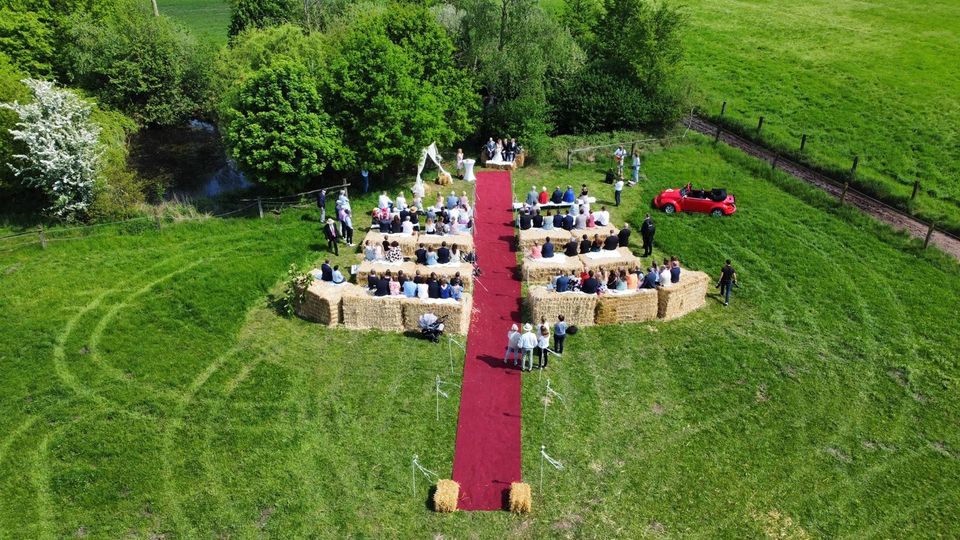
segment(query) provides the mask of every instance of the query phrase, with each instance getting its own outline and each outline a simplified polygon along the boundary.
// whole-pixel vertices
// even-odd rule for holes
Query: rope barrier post
[[[924,249],[926,249],[931,239],[932,235],[935,230],[935,222],[931,221],[923,244]]]
[[[914,183],[913,190],[910,199],[913,200],[915,199],[920,187],[920,182],[921,181],[917,180]]]
[[[723,101],[721,108],[721,110],[719,116],[721,118],[724,116],[726,107],[727,105],[727,101]]]
[[[435,386],[436,408],[436,421],[439,421],[439,410],[440,388],[440,384],[441,384],[439,375],[437,375],[435,381]]]
[[[844,203],[845,199],[849,186],[849,182],[845,182],[843,188],[841,195],[839,200],[841,205]]]
[[[411,464],[412,484],[412,493],[413,497],[416,497],[416,468],[417,456],[418,455],[414,454]]]
[[[859,156],[855,156],[853,160],[852,167],[850,173],[851,177],[855,176],[858,167],[859,161]]]
[[[544,467],[545,445],[541,445],[540,471],[539,490],[540,493],[543,494],[543,475]]]
[[[259,216],[262,220],[263,216],[263,210],[262,201],[260,197],[258,197],[257,200],[257,204],[258,208]]]
[[[38,226],[39,241],[41,245],[42,249],[46,249],[47,245],[47,243],[44,229],[42,224]]]
[[[804,151],[805,145],[807,141],[807,135],[804,133],[802,136],[799,151],[802,152]]]
[[[758,134],[761,132],[763,126],[764,120],[764,116],[760,115],[762,116],[759,116],[758,124],[756,130]]]

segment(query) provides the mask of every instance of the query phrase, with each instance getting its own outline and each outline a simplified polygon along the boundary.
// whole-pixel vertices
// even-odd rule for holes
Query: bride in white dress
[[[503,143],[502,139],[498,139],[496,145],[495,153],[494,156],[493,161],[498,162],[504,162],[503,147]]]

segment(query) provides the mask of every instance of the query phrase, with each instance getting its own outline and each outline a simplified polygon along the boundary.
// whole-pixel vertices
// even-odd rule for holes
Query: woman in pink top
[[[391,296],[397,296],[401,295],[401,288],[400,284],[395,276],[391,276],[389,284],[389,291]]]
[[[535,242],[532,247],[530,255],[532,259],[538,259],[542,258],[542,249],[539,244]]]
[[[589,228],[595,228],[596,226],[595,219],[593,213],[588,213],[587,216],[586,227]]]

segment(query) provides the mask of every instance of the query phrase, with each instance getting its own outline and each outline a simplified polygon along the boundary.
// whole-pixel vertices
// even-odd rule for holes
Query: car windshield
[[[681,188],[680,192],[680,196],[682,197],[686,197],[688,195],[689,191],[689,187],[688,186],[684,186],[686,187]]]

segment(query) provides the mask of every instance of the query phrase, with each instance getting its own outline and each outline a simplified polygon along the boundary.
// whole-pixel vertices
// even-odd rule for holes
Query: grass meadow
[[[534,513],[524,517],[501,513],[436,514],[427,509],[424,481],[411,493],[411,456],[444,477],[451,473],[459,393],[454,386],[435,419],[434,376],[458,382],[463,358],[454,354],[455,374],[448,371],[448,348],[399,334],[331,329],[278,315],[270,304],[291,261],[307,269],[326,256],[314,209],[294,209],[258,218],[215,219],[99,235],[0,253],[0,493],[0,538],[303,538],[400,538],[442,535],[448,538],[608,538],[814,536],[838,537],[951,536],[960,526],[960,438],[957,431],[960,279],[956,262],[835,203],[812,189],[730,150],[694,137],[643,156],[647,181],[627,190],[615,221],[641,219],[654,193],[690,179],[711,178],[737,195],[740,211],[731,218],[657,214],[657,255],[676,254],[686,267],[716,273],[724,258],[732,258],[742,281],[727,309],[712,297],[705,308],[678,321],[586,329],[568,340],[568,352],[542,375],[526,375],[523,385],[523,472],[535,490]],[[569,171],[544,165],[516,173],[516,192],[537,186],[587,182],[601,200],[613,199],[597,165],[582,164]],[[547,470],[539,490],[539,445],[565,464],[564,471]],[[543,395],[546,375],[565,399],[551,403],[544,422]],[[355,262],[356,255],[341,249],[340,264]],[[361,209],[374,199],[354,200]]]
[[[230,24],[231,14],[230,2],[226,0],[157,0],[158,8],[162,14],[171,17],[189,28],[199,36],[208,40],[215,45],[222,45],[227,43],[227,32]]]

